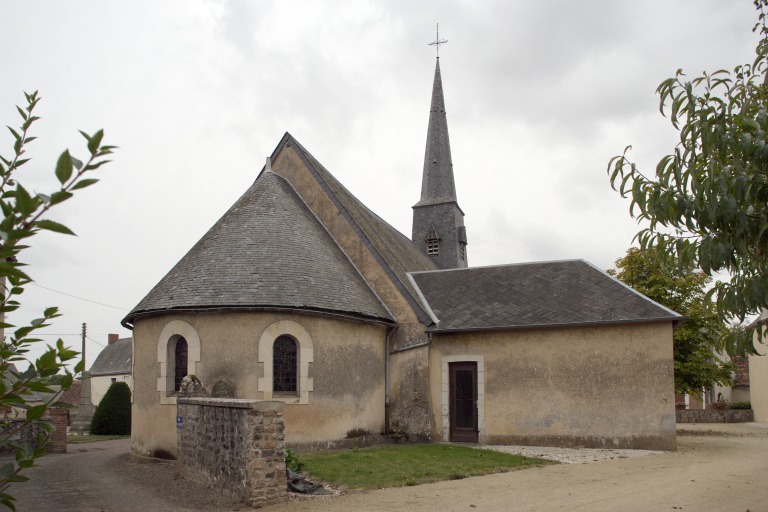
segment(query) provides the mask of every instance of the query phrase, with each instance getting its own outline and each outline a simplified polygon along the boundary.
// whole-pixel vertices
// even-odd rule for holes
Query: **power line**
[[[91,303],[124,311],[130,311],[129,309],[115,306],[87,299],[57,290],[43,286],[33,282],[32,285],[57,293],[84,301]]]
[[[101,343],[102,342],[97,341],[86,335],[85,338],[103,347],[105,347],[107,346]]]

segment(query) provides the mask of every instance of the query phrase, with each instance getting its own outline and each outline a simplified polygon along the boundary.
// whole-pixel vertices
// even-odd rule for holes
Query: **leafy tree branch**
[[[33,361],[29,361],[29,351],[44,341],[34,335],[60,315],[55,307],[46,308],[40,317],[23,326],[15,326],[7,321],[7,316],[21,308],[20,296],[32,278],[24,271],[23,254],[30,238],[41,231],[74,235],[70,228],[46,217],[53,207],[73,197],[75,191],[88,187],[96,183],[99,179],[84,177],[110,161],[105,158],[116,147],[102,144],[103,130],[91,135],[81,132],[84,137],[89,155],[85,162],[74,158],[67,149],[59,156],[54,172],[60,186],[49,194],[30,193],[19,180],[19,170],[31,159],[24,157],[27,147],[36,137],[29,135],[30,127],[39,119],[33,112],[40,99],[37,93],[25,93],[26,108],[16,107],[24,123],[17,129],[7,127],[14,138],[13,153],[10,159],[0,155],[0,206],[3,216],[0,226],[0,327],[4,335],[0,343],[0,410],[13,413],[14,421],[0,421],[0,446],[15,450],[15,461],[0,466],[0,505],[14,510],[14,497],[8,492],[11,484],[28,480],[20,472],[34,465],[35,460],[45,454],[45,447],[53,426],[43,419],[50,407],[64,405],[54,401],[58,394],[72,385],[73,375],[66,365],[76,360],[79,353],[66,347],[60,338],[53,346],[47,345],[42,355]],[[14,441],[20,430],[36,426],[40,431],[34,444],[24,444]],[[75,374],[84,368],[81,361],[73,367]],[[18,370],[16,366],[28,366],[25,370]]]
[[[669,118],[680,138],[672,152],[659,160],[653,178],[642,173],[628,156],[629,145],[622,154],[611,158],[608,167],[611,186],[623,196],[630,198],[630,215],[648,225],[637,233],[636,238],[643,250],[653,249],[659,253],[696,267],[709,276],[719,272],[728,273],[730,280],[716,282],[709,292],[709,297],[715,297],[718,314],[729,322],[744,322],[768,307],[768,148],[768,85],[766,81],[766,59],[768,55],[767,0],[755,0],[759,21],[752,30],[760,34],[754,62],[737,66],[732,71],[720,70],[688,79],[681,69],[658,86],[660,112]],[[753,331],[761,341],[763,331],[754,324],[738,335],[730,335],[726,350],[730,355],[756,353],[752,340]]]

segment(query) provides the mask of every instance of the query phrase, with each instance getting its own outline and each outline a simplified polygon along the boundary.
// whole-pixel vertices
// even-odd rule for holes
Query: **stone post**
[[[77,415],[75,419],[70,426],[70,430],[78,435],[83,435],[89,433],[91,421],[95,411],[91,396],[91,375],[88,371],[82,373],[81,382],[81,392]]]

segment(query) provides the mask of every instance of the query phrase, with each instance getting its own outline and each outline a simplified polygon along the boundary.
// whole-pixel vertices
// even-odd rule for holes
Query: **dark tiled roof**
[[[115,341],[104,348],[91,366],[89,371],[92,376],[119,374],[130,374],[132,371],[132,338],[123,338]]]
[[[414,273],[411,275],[439,322],[433,331],[463,331],[467,330],[523,328],[671,320],[676,321],[682,320],[682,316],[654,302],[583,260],[572,260]]]
[[[415,206],[429,205],[457,201],[449,139],[448,130],[439,60],[438,58],[435,71],[431,103],[422,180],[421,199]]]
[[[409,271],[433,270],[437,268],[434,262],[414,245],[409,239],[370,210],[342,185],[307,151],[287,132],[275,152],[274,157],[288,141],[293,144],[299,155],[340,211],[350,222],[364,242],[370,249],[393,281],[413,307],[420,320],[425,323],[430,323],[430,319],[423,307],[416,291],[407,277]]]
[[[271,172],[263,172],[249,189],[132,311],[123,322],[131,324],[137,315],[168,310],[209,309],[298,308],[323,312],[352,314],[375,319],[392,320],[391,315],[336,243],[290,185],[282,178]]]
[[[61,395],[58,399],[58,401],[77,407],[79,405],[80,401],[82,383],[79,379],[75,379],[70,387],[65,391]]]

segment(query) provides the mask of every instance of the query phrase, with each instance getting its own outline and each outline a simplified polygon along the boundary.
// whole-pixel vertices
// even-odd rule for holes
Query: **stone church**
[[[477,443],[675,449],[672,330],[682,317],[644,297],[584,260],[523,263],[474,268],[468,266],[468,236],[455,188],[439,58],[434,77],[420,198],[413,208],[413,236],[407,238],[365,206],[287,132],[253,184],[122,321],[134,338],[132,452],[140,456],[176,452],[176,397],[182,377],[194,374],[213,395],[283,401],[287,444],[299,446],[344,439],[351,430],[406,434],[410,439]]]

